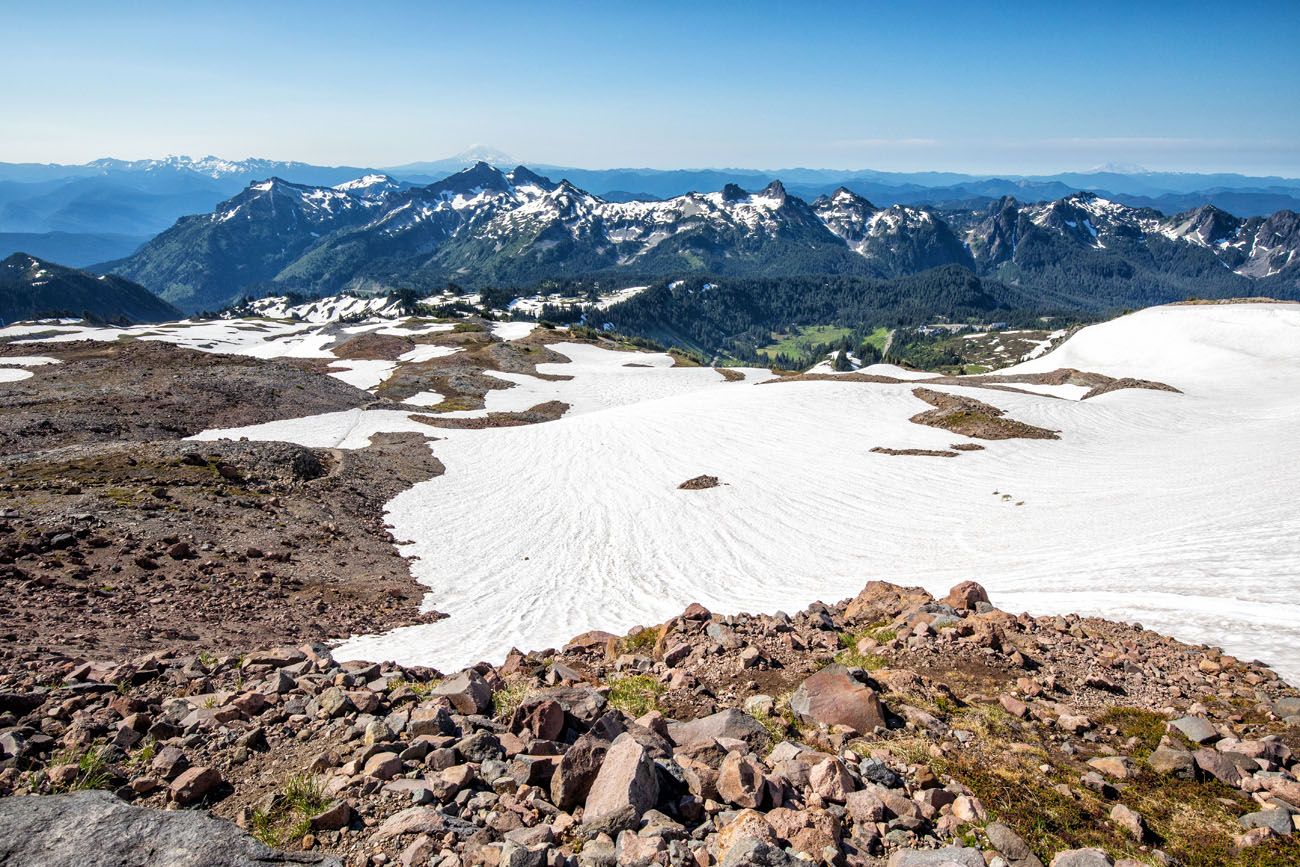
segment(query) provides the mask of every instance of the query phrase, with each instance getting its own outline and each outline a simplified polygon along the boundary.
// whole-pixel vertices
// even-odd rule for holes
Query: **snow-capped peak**
[[[363,195],[373,195],[401,188],[398,182],[388,175],[380,173],[374,173],[333,186],[333,189],[340,191]]]
[[[1108,162],[1085,170],[1082,174],[1109,174],[1134,175],[1151,174],[1150,170],[1140,165],[1130,163]]]

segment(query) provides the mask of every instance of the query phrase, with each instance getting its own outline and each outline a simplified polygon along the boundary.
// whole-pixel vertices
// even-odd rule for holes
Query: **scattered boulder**
[[[833,664],[804,680],[790,698],[790,707],[802,721],[828,726],[843,725],[863,735],[886,726],[884,708],[875,691],[853,678],[843,665]]]
[[[726,738],[745,741],[753,750],[763,750],[770,742],[770,736],[766,728],[749,714],[735,708],[728,708],[711,715],[687,722],[669,723],[667,727],[668,737],[679,747],[689,748]]]
[[[461,714],[480,714],[486,712],[491,706],[492,690],[479,673],[472,669],[467,669],[441,682],[431,690],[431,695],[446,697]]]
[[[635,826],[645,812],[653,807],[658,799],[659,792],[657,771],[648,751],[630,734],[625,732],[617,737],[611,745],[588,794],[582,823],[590,828],[621,830]]]
[[[202,799],[222,785],[223,781],[221,774],[212,767],[193,767],[182,772],[174,779],[169,788],[170,798],[179,805],[186,806]]]
[[[981,585],[973,581],[963,581],[952,588],[944,599],[944,603],[956,609],[963,610],[975,610],[978,604],[990,602],[987,592]]]

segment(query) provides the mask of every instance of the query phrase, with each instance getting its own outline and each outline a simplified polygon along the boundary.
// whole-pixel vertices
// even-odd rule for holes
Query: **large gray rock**
[[[1189,716],[1175,719],[1169,725],[1180,732],[1189,740],[1197,744],[1203,744],[1212,742],[1220,738],[1220,734],[1208,720],[1202,717]]]
[[[708,716],[687,722],[676,722],[668,724],[668,737],[679,747],[690,747],[708,743],[719,738],[730,738],[744,741],[755,751],[761,750],[770,743],[770,737],[766,728],[750,715],[735,708],[728,708]]]
[[[195,811],[162,811],[128,805],[106,791],[90,791],[64,795],[19,797],[0,799],[0,864],[28,867],[69,867],[92,864],[102,867],[241,867],[252,864],[314,864],[323,867],[342,867],[338,859],[304,852],[290,853],[272,850],[229,822]]]
[[[647,751],[631,734],[625,733],[618,736],[610,747],[588,794],[582,823],[590,828],[611,831],[634,827],[648,809],[654,807],[658,799],[658,778],[655,764]]]
[[[837,725],[847,726],[862,734],[869,734],[877,727],[886,727],[884,709],[875,691],[851,677],[844,666],[834,664],[823,669],[803,681],[791,697],[790,704],[792,710],[804,721],[828,726]]]
[[[1042,867],[1041,861],[1034,854],[1026,842],[1008,826],[1000,823],[991,823],[986,826],[985,831],[990,841],[997,850],[1014,867]]]
[[[1239,818],[1240,823],[1246,830],[1262,827],[1268,827],[1281,836],[1288,836],[1293,832],[1294,827],[1291,815],[1286,809],[1279,807],[1250,813]]]
[[[443,681],[431,690],[431,695],[446,697],[461,714],[478,714],[486,711],[490,708],[492,695],[491,688],[474,669],[467,669]]]
[[[721,867],[793,867],[799,862],[778,846],[755,837],[742,836],[730,847],[721,863]]]
[[[1092,848],[1079,849],[1063,851],[1054,856],[1049,867],[1113,867],[1113,861],[1103,850]]]

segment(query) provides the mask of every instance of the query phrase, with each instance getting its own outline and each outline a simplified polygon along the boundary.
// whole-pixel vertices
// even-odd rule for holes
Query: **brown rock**
[[[719,770],[717,788],[719,796],[727,802],[743,808],[755,809],[761,806],[766,789],[762,766],[752,757],[743,755],[738,752],[730,752],[724,760]]]
[[[609,743],[590,734],[584,734],[577,739],[561,758],[550,783],[551,801],[562,810],[571,810],[585,800],[609,749]]]
[[[1122,804],[1115,804],[1110,813],[1110,819],[1127,834],[1139,843],[1144,841],[1149,834],[1143,818],[1136,812]]]
[[[481,714],[488,710],[491,704],[491,688],[474,669],[467,669],[443,681],[433,688],[430,694],[446,697],[461,714]]]
[[[346,802],[340,801],[335,803],[310,818],[310,824],[313,831],[335,831],[347,826],[351,822],[353,815],[353,808]]]
[[[989,603],[989,598],[985,589],[975,581],[964,581],[953,587],[943,601],[955,609],[974,610],[979,602]]]
[[[846,810],[854,822],[865,824],[879,822],[884,819],[886,810],[884,802],[872,790],[861,790],[847,794],[845,801]]]
[[[710,611],[698,602],[693,602],[683,611],[682,618],[687,621],[700,622],[710,619],[711,615]]]
[[[223,777],[216,769],[208,767],[194,767],[182,772],[169,786],[169,795],[172,801],[183,806],[193,803],[203,798],[223,784]]]
[[[881,581],[870,581],[864,588],[848,605],[845,614],[850,621],[872,622],[892,620],[905,610],[932,601],[933,597],[922,588],[914,587],[907,588]]]
[[[803,681],[791,697],[790,707],[803,721],[827,726],[840,725],[846,726],[861,734],[870,734],[877,727],[885,727],[884,709],[875,691],[853,679],[844,666],[836,664],[825,668]]]
[[[764,816],[752,809],[740,810],[719,832],[715,844],[716,850],[714,854],[717,861],[724,862],[737,843],[744,839],[755,839],[771,844],[776,844],[778,840],[776,833]]]
[[[1240,785],[1242,777],[1241,772],[1228,755],[1207,748],[1203,748],[1193,752],[1192,757],[1196,764],[1202,771],[1231,786],[1236,787]]]
[[[837,758],[828,758],[815,766],[810,773],[809,780],[812,790],[825,800],[837,803],[844,803],[848,794],[856,788],[854,780],[841,760]]]
[[[609,749],[588,794],[582,823],[589,827],[615,828],[619,830],[635,826],[645,812],[654,806],[658,798],[658,781],[656,768],[647,750],[626,732],[617,737]]]

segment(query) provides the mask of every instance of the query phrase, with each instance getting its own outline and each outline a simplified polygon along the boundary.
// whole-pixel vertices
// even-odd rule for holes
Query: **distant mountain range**
[[[716,192],[692,193],[656,201],[608,201],[565,180],[556,182],[521,166],[507,173],[482,162],[426,186],[411,186],[379,173],[326,187],[296,184],[277,178],[255,182],[207,214],[185,217],[130,256],[98,267],[139,282],[186,311],[216,310],[245,295],[440,288],[450,281],[478,287],[528,287],[541,282],[605,276],[616,281],[695,274],[766,277],[825,274],[893,279],[952,264],[1029,292],[1045,302],[1082,309],[1155,303],[1195,295],[1257,294],[1265,290],[1290,297],[1300,290],[1300,219],[1292,210],[1241,219],[1209,204],[1173,217],[1080,192],[1037,204],[1004,197],[974,207],[924,208],[898,204],[881,207],[844,186],[808,202],[775,180],[754,193],[729,183]]]
[[[14,254],[0,262],[0,325],[16,321],[63,316],[113,323],[153,322],[177,319],[182,315],[176,308],[163,301],[142,286],[113,275],[95,275],[47,262],[25,254]]]
[[[151,236],[168,228],[182,216],[208,212],[253,182],[273,177],[307,186],[331,186],[371,174],[385,174],[404,184],[423,187],[482,160],[503,169],[516,163],[493,148],[478,147],[449,158],[378,169],[360,166],[321,166],[289,161],[175,157],[152,160],[102,159],[80,165],[0,163],[0,257],[16,250],[45,251],[60,261],[77,266],[127,255]],[[1242,216],[1263,216],[1283,209],[1300,210],[1300,180],[1236,175],[1150,172],[1131,166],[1100,166],[1088,171],[1044,176],[983,176],[943,172],[902,173],[794,168],[769,171],[746,169],[655,170],[634,168],[598,170],[535,164],[538,174],[563,179],[610,202],[672,198],[696,191],[719,190],[729,184],[757,190],[780,178],[789,192],[809,200],[844,187],[884,207],[895,204],[978,208],[1007,195],[1026,202],[1058,199],[1078,191],[1092,191],[1112,201],[1174,213],[1209,204]]]

